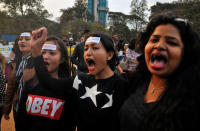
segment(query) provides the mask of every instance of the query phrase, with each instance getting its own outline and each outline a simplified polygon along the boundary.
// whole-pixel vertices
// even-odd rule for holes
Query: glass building
[[[106,26],[107,20],[108,11],[109,11],[108,5],[108,1],[106,0],[82,0],[82,1],[87,3],[88,5],[88,12],[91,14],[92,18],[88,21],[92,22],[96,22],[105,26]]]
[[[99,0],[98,12],[100,13],[98,13],[99,17],[99,23],[103,25],[106,25],[107,16],[108,12],[108,4],[107,0]]]

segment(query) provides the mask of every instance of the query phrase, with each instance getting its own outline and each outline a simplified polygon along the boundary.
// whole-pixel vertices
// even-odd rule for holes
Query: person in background
[[[17,66],[18,65],[19,65],[20,60],[22,56],[22,54],[19,48],[18,41],[19,43],[19,37],[20,39],[19,35],[18,38],[17,36],[14,42],[14,44],[9,56],[10,62],[10,63],[14,62],[18,62]]]
[[[22,54],[19,48],[18,42],[19,40],[19,36],[17,36],[14,42],[13,46],[9,55],[8,72],[7,70],[8,73],[9,71],[7,79],[10,75],[12,69],[13,71],[13,64],[16,64],[17,68],[18,67],[22,57]]]
[[[9,45],[7,41],[3,41],[2,44],[4,46],[5,46]]]
[[[131,91],[128,99],[124,103],[119,113],[120,117],[120,121],[121,131],[157,131],[200,130],[199,122],[200,120],[200,94],[199,96],[200,88],[200,52],[200,42],[198,34],[193,30],[190,24],[187,20],[180,18],[169,12],[164,12],[153,17],[144,31],[140,35],[138,39],[141,48],[142,54],[138,59],[139,63],[135,73],[130,81]]]
[[[90,34],[90,30],[86,29],[86,31],[85,29],[82,35],[84,37],[84,41],[81,43],[77,45],[76,46],[72,55],[70,59],[72,63],[76,65],[77,67],[77,71],[78,73],[81,72],[87,73],[88,72],[87,65],[86,65],[83,57],[84,51],[85,40],[87,39],[89,34]]]
[[[119,38],[117,34],[113,34],[112,37],[113,42],[117,52],[119,51],[118,45],[119,43]]]
[[[2,70],[2,71],[5,75],[6,67],[7,63],[8,65],[8,60],[0,51],[0,66]]]
[[[126,50],[128,49],[129,43],[125,43],[123,47],[124,49],[124,54],[126,54]]]
[[[85,43],[84,50],[84,59],[88,69],[90,73],[86,74],[84,73],[78,74],[75,78],[73,86],[77,91],[78,97],[78,101],[79,105],[78,112],[79,112],[77,129],[79,131],[115,131],[119,130],[119,125],[118,112],[123,102],[126,97],[126,90],[129,90],[126,86],[127,81],[126,81],[120,76],[114,73],[115,68],[119,61],[112,39],[108,36],[104,34],[100,33],[94,33],[89,36]]]
[[[120,55],[124,54],[123,53],[123,51],[120,52],[119,39],[117,34],[113,34],[115,35],[111,35],[113,36],[111,37],[114,44],[114,46],[116,50],[117,54],[120,60]],[[117,65],[115,70],[115,74],[116,73],[120,75],[124,74],[123,73],[123,69],[118,65]]]
[[[69,41],[67,37],[67,35],[63,35],[61,38],[63,42],[64,42],[67,47],[69,42]]]
[[[1,69],[1,66],[0,69],[0,131],[1,131],[1,125],[2,111],[3,101],[5,96],[6,82],[5,76]]]
[[[132,74],[134,70],[135,71],[138,64],[138,60],[137,59],[140,55],[140,54],[138,50],[138,44],[136,42],[136,38],[133,38],[130,42],[128,47],[126,51],[126,61],[128,65],[128,67],[126,71],[126,75],[129,80]]]

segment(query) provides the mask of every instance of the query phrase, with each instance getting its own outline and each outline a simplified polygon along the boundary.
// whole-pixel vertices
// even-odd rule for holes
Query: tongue
[[[155,61],[151,62],[151,66],[154,68],[158,68],[159,69],[164,68],[166,64],[165,63],[163,60],[153,60]]]
[[[90,64],[92,65],[88,66],[88,70],[90,71],[94,71],[95,69],[95,65],[94,64]]]

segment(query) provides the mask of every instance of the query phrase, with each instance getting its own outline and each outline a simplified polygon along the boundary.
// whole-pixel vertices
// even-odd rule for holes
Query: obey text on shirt
[[[50,118],[51,119],[59,120],[65,101],[63,100],[51,97],[46,97],[42,96],[34,95],[29,94],[28,97],[28,98],[26,102],[26,110],[27,114],[34,115],[36,115]]]

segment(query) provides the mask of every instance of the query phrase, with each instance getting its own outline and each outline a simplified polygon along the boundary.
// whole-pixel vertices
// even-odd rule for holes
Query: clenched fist
[[[37,56],[41,55],[41,50],[43,45],[46,40],[47,36],[47,29],[44,27],[40,27],[42,28],[33,31],[32,34],[30,44],[31,44],[31,48],[32,56],[36,57]]]

